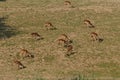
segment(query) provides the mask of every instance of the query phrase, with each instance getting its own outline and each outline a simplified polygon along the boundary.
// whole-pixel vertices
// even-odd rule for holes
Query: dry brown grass
[[[85,77],[90,78],[103,77],[110,78],[108,77],[116,78],[120,77],[120,73],[119,69],[120,65],[119,53],[120,47],[119,48],[120,44],[119,45],[120,40],[119,36],[120,32],[119,23],[120,18],[119,17],[120,13],[118,12],[120,11],[118,6],[119,0],[118,3],[117,3],[112,0],[108,1],[100,0],[87,0],[83,1],[75,0],[71,0],[75,8],[66,8],[63,3],[65,1],[61,0],[52,0],[54,1],[48,0],[32,0],[28,1],[26,0],[22,0],[17,2],[17,0],[9,0],[9,1],[2,3],[0,1],[0,17],[2,17],[6,15],[8,15],[8,17],[5,21],[5,25],[10,25],[8,26],[16,30],[15,33],[17,35],[12,35],[8,38],[4,40],[0,40],[0,76],[1,80],[42,80],[41,78],[44,78],[48,80],[56,80],[60,78],[60,79],[64,80],[73,78],[76,76],[81,75],[85,75]],[[68,57],[65,56],[66,52],[65,48],[56,44],[54,41],[61,34],[66,34],[73,40],[73,44],[74,50],[76,53],[75,54]],[[24,48],[28,50],[35,56],[33,59],[29,58],[24,58],[26,59],[21,58],[18,54],[20,50],[20,48]],[[105,40],[101,43],[95,42],[90,41],[90,37],[89,34],[94,31],[96,32]],[[16,58],[19,59],[27,68],[21,70],[17,70],[12,61]],[[58,30],[45,30],[44,25],[44,24],[47,20],[48,21],[52,22],[57,29]],[[92,29],[91,29],[87,27],[83,24],[83,20],[87,18],[91,20],[96,27]],[[36,40],[32,39],[30,33],[32,33],[33,32],[37,32],[45,38],[42,40]]]

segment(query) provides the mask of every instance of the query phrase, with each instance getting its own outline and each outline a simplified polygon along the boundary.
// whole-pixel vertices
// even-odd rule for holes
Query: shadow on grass
[[[5,17],[0,18],[0,39],[4,39],[9,38],[17,34],[18,32],[17,33],[16,29],[14,29],[10,26],[6,24],[5,25],[5,21],[8,17],[7,16]]]
[[[5,0],[0,0],[1,1],[7,1]]]

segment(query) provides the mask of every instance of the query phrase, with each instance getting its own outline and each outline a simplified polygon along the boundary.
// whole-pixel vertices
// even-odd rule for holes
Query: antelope
[[[71,5],[73,4],[69,1],[64,1],[64,5],[70,8],[74,8],[75,7]]]
[[[40,37],[42,36],[35,32],[30,34],[32,35],[31,36],[37,40],[40,40],[44,38],[42,37]]]
[[[86,19],[85,21],[84,19],[84,24],[85,24],[90,28],[94,28],[95,27],[91,22],[91,21]]]
[[[59,45],[62,44],[64,44],[64,46],[68,45],[68,44],[72,43],[72,39],[71,41],[66,34],[61,34],[57,39]]]
[[[71,2],[69,1],[65,1],[64,4],[67,5],[71,5]]]
[[[64,45],[64,47],[69,44],[69,42],[63,39],[58,39],[58,45]]]
[[[103,39],[99,37],[99,35],[95,32],[91,32],[91,35],[90,33],[92,41],[97,41],[102,42],[103,40]]]
[[[68,45],[67,48],[67,53],[71,52],[73,50],[73,46],[72,45]]]
[[[66,41],[70,40],[69,39],[67,35],[65,34],[61,34],[58,38],[58,39],[62,39]]]
[[[56,29],[51,22],[46,22],[44,26],[45,26],[47,30],[52,30]]]
[[[22,69],[27,67],[25,66],[18,60],[14,60],[14,63],[17,65],[18,69]]]
[[[33,58],[34,58],[34,54],[33,56],[29,51],[25,49],[21,49],[20,54],[18,54],[24,58],[28,57]]]
[[[69,56],[75,53],[74,51],[73,53],[73,46],[72,45],[68,45],[66,46],[67,52],[66,56]]]

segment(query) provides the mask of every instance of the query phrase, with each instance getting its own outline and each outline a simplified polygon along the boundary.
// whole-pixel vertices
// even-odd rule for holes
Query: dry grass
[[[120,36],[119,38],[120,31],[119,22],[120,18],[119,17],[120,13],[119,4],[119,0],[111,0],[107,1],[103,0],[71,0],[75,8],[66,8],[63,4],[65,0],[19,0],[9,0],[5,2],[0,2],[0,18],[7,15],[7,19],[5,21],[0,23],[0,27],[8,26],[10,29],[4,29],[7,30],[11,30],[15,34],[10,34],[10,37],[5,39],[6,40],[0,39],[0,76],[1,80],[43,80],[56,80],[60,79],[65,80],[70,80],[76,76],[83,75],[87,78],[99,78],[101,77],[107,79],[120,78],[120,51]],[[63,47],[57,45],[54,41],[58,36],[63,33],[67,34],[73,41],[73,45],[75,53],[69,57],[65,57],[66,51]],[[27,58],[23,59],[17,55],[19,54],[20,48],[24,48],[31,52],[36,57],[33,59]],[[91,42],[89,37],[89,33],[93,31],[97,32],[104,40],[102,43],[95,42]],[[18,58],[27,68],[21,70],[17,70],[15,66],[11,60]],[[47,21],[51,21],[58,30],[46,31],[43,24]],[[95,24],[96,28],[92,29],[88,28],[83,24],[83,20],[87,18],[91,20]],[[45,39],[37,41],[31,38],[30,33],[37,32],[45,38]],[[9,34],[9,32],[4,31],[5,33],[0,32],[0,36],[5,38],[4,34]]]

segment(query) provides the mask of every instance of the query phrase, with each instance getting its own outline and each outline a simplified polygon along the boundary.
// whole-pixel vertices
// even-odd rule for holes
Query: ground
[[[5,1],[0,1],[0,38],[0,76],[1,80],[58,80],[80,80],[76,78],[84,78],[89,80],[94,78],[96,80],[109,80],[120,79],[120,25],[120,7],[120,0],[70,0],[75,8],[69,8],[64,5],[64,0],[7,0]],[[68,35],[73,41],[73,45],[75,54],[68,57],[65,56],[66,50],[62,47],[56,44],[55,40],[59,35],[64,33]],[[18,54],[20,52],[20,48],[24,48],[30,51],[35,56],[33,59],[29,58],[24,58],[26,59],[21,58]],[[93,32],[93,31],[97,32],[104,41],[100,43],[98,42],[92,42],[90,39],[89,33]],[[17,58],[28,68],[18,70],[12,61]],[[58,30],[45,30],[44,23],[50,20],[57,29]],[[30,33],[37,32],[44,37],[44,39],[37,41],[31,38]],[[84,19],[90,19],[95,26],[95,28],[89,28],[83,24]]]

